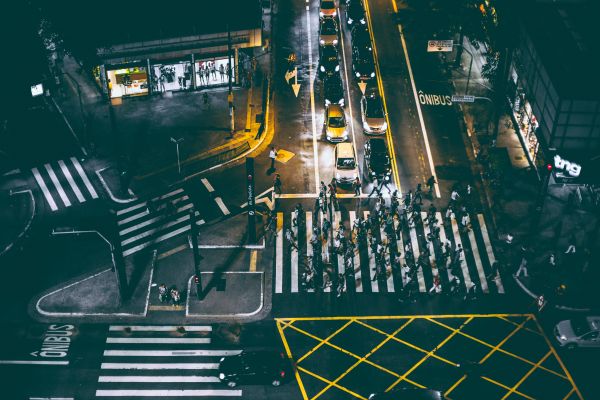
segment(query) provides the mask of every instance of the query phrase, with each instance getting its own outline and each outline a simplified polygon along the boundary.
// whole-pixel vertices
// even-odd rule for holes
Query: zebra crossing
[[[99,196],[91,182],[79,160],[75,157],[72,157],[67,160],[60,160],[55,163],[53,162],[44,164],[43,168],[33,167],[31,171],[35,180],[40,188],[45,199],[51,210],[54,212],[58,211],[61,207],[70,207],[74,204],[80,204],[91,199],[98,199]]]
[[[457,256],[460,260],[460,272],[458,276],[463,287],[469,287],[474,283],[485,293],[504,293],[504,287],[500,275],[491,276],[492,266],[496,260],[485,219],[481,213],[471,218],[471,229],[467,230],[461,229],[454,215],[445,220],[440,212],[436,212],[436,219],[439,223],[439,240],[429,241],[424,239],[430,234],[432,227],[426,222],[427,212],[421,212],[420,221],[410,224],[394,219],[395,236],[388,238],[383,223],[376,235],[381,241],[400,250],[399,262],[403,266],[407,264],[405,248],[408,243],[412,247],[411,261],[415,262],[422,254],[428,254],[428,266],[417,270],[418,290],[423,293],[433,290],[434,282],[439,282],[439,290],[449,286],[453,276],[450,269],[451,257],[442,257],[442,244],[449,240],[453,249],[460,245],[463,250]],[[298,283],[313,251],[311,242],[314,220],[321,224],[324,218],[321,212],[317,219],[312,212],[305,212],[304,225],[293,226],[293,213],[277,212],[277,221],[274,288],[275,294],[296,293],[302,290]],[[361,293],[390,293],[397,292],[407,284],[407,268],[390,268],[391,262],[389,252],[385,255],[388,267],[385,276],[378,275],[374,254],[366,239],[359,240],[353,256],[354,274],[346,274],[346,291]],[[366,219],[371,215],[369,211],[342,210],[333,212],[333,227],[335,232],[342,224],[347,232],[351,232],[355,222],[360,217]],[[336,274],[345,272],[344,258],[340,253],[329,257],[327,243],[322,246],[322,257]],[[283,234],[287,229],[291,229],[297,240],[298,250],[294,250]],[[323,292],[330,292],[332,287],[326,287]]]
[[[107,337],[95,394],[96,398],[129,398],[133,397],[158,398],[204,397],[213,398],[242,397],[242,389],[230,389],[218,379],[218,365],[221,357],[239,354],[242,350],[234,349],[214,349],[210,347],[212,330],[212,326],[150,326],[144,325],[136,326],[110,325]]]
[[[172,188],[169,192],[145,199],[141,199],[129,204],[124,208],[117,211],[117,224],[124,257],[128,256],[172,238],[191,230],[190,218],[193,218],[197,227],[211,220],[230,214],[229,210],[219,196],[214,196],[214,190],[204,177],[201,185],[195,183],[192,191],[189,186]],[[194,207],[194,203],[201,206],[202,215],[198,206]],[[190,212],[195,208],[193,217]]]

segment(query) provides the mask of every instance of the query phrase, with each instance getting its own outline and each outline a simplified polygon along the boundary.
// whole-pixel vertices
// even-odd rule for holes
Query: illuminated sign
[[[575,178],[579,176],[581,172],[581,166],[567,160],[562,159],[559,155],[554,155],[554,165],[556,169],[562,170],[567,172],[568,176],[566,176],[563,174],[557,174],[557,176],[564,177],[570,177]]]
[[[43,84],[41,83],[34,85],[31,86],[31,93],[32,97],[36,97],[42,95],[44,92]]]

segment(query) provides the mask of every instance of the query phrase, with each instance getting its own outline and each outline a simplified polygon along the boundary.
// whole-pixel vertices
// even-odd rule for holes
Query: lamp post
[[[470,82],[473,60],[473,54],[464,46],[462,44],[454,44],[455,47],[460,47],[470,55],[470,60],[468,73],[465,91],[465,95],[467,95]]]
[[[170,141],[176,145],[177,164],[178,168],[178,174],[181,175],[181,168],[180,153],[179,144],[184,141],[184,138],[178,138],[170,137]]]

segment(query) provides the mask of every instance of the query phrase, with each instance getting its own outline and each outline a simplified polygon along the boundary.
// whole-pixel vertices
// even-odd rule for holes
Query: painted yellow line
[[[537,331],[530,328],[522,328],[525,330],[531,333],[533,333],[539,336],[543,336],[543,334],[542,333]],[[503,317],[498,317],[498,318],[507,322],[515,326],[517,326],[519,325],[515,322],[507,318]]]
[[[399,195],[402,196],[402,190],[397,165],[393,139],[391,133],[391,127],[389,119],[389,115],[383,85],[382,83],[376,44],[374,35],[372,29],[372,25],[370,13],[370,8],[368,0],[365,0],[364,3],[370,35],[373,46],[373,50],[374,62],[376,70],[376,79],[379,91],[381,95],[383,105],[386,116],[387,128],[386,133],[386,137],[388,141],[388,148],[390,153],[390,157],[392,161],[392,171]]]
[[[484,376],[480,377],[487,381],[504,389],[509,390],[510,390],[510,387],[492,379]],[[536,400],[536,399],[521,392],[515,390],[515,392],[514,393],[520,396],[530,400]]]
[[[444,314],[440,315],[424,314],[419,315],[411,315],[381,316],[339,316],[317,317],[276,318],[277,321],[322,321],[345,320],[349,319],[362,320],[386,320],[420,318],[424,319],[433,318],[437,319],[452,318],[467,318],[471,317],[480,318],[516,317],[532,317],[532,314]]]
[[[325,344],[330,342],[328,341],[345,329],[351,324],[353,323],[353,320],[349,320],[349,321],[326,338],[323,340],[318,344],[297,360],[298,365],[300,363],[310,355],[320,348],[320,347]]]
[[[573,393],[575,393],[575,388],[571,388],[571,389],[567,395],[562,399],[564,400],[568,400]]]
[[[401,376],[399,374],[375,363],[368,360],[364,360],[365,363],[370,365],[378,369],[398,378]],[[360,359],[361,357],[345,349],[331,343],[326,343],[326,345],[347,355],[356,359]],[[322,341],[323,339],[309,333],[299,328],[292,325],[289,327],[313,339],[318,341]],[[421,388],[426,387],[412,380],[406,379],[404,380],[410,383]]]
[[[250,269],[249,267],[250,272],[255,272],[256,270],[257,261],[258,251],[256,250],[252,250],[250,260]]]
[[[298,369],[299,370],[317,379],[329,384],[332,382],[312,372],[301,367],[297,367]],[[345,392],[350,394],[355,397],[362,400],[366,400],[368,399],[364,397],[359,394],[352,391],[342,386],[340,386],[336,384],[333,385],[333,386]]]
[[[503,400],[510,396],[538,367],[553,353],[550,351],[548,351],[545,356],[540,359],[522,378],[504,395],[501,400]]]
[[[338,382],[354,369],[382,347],[386,343],[412,322],[412,320],[410,320],[405,323],[399,328],[390,335],[383,340],[376,346],[369,351],[366,355],[362,357],[358,360],[344,372],[334,380],[334,381],[324,388],[316,395],[311,399],[314,400],[318,398],[322,394],[326,391],[334,384]]]
[[[161,260],[170,256],[177,253],[189,248],[189,247],[186,243],[185,245],[181,245],[165,252],[164,252],[157,256],[157,260]]]
[[[387,392],[394,388],[395,386],[403,380],[409,375],[424,362],[429,359],[431,355],[432,355],[440,348],[460,332],[458,331],[473,320],[473,316],[466,321],[456,330],[449,335],[439,344],[425,355],[420,361],[415,364],[398,379],[387,388],[386,388],[385,392]]]
[[[282,341],[288,358],[292,361],[292,354],[288,343],[281,327],[281,322],[277,320],[276,324]],[[298,371],[298,368],[294,368],[294,373],[299,387],[304,400],[308,400],[308,397]]]
[[[185,307],[180,305],[176,306],[166,305],[152,305],[147,308],[151,311],[181,311],[185,309]]]
[[[572,384],[573,388],[577,394],[579,399],[584,400],[582,395],[569,372],[561,359],[556,352],[554,348],[548,338],[543,332],[543,330],[541,326],[535,317],[533,319],[540,332],[543,334],[543,337],[553,354],[556,359],[559,363],[566,375],[566,379]]]

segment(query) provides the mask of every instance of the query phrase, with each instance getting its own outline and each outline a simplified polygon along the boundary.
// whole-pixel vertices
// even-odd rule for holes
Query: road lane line
[[[335,211],[334,218],[334,228],[336,232],[337,232],[341,224],[343,226],[342,216],[341,215],[341,211]],[[338,269],[338,273],[343,275],[345,272],[343,256],[343,254],[338,253],[337,258]]]
[[[230,212],[224,203],[221,197],[217,197],[214,199],[221,211],[224,215],[229,215],[230,213]]]
[[[309,73],[309,83],[310,101],[312,125],[313,143],[314,168],[315,178],[315,194],[319,195],[319,187],[320,179],[319,170],[318,149],[316,120],[315,109],[314,83],[314,79],[312,67],[313,63],[311,30],[310,17],[310,7],[306,5],[306,16],[308,49],[309,67],[308,65]]]
[[[441,197],[439,186],[432,155],[429,143],[427,131],[425,125],[420,103],[418,99],[418,95],[410,61],[402,27],[402,25],[398,23],[398,28],[403,49],[407,65],[415,102],[422,131],[427,154],[428,156],[428,160],[431,173],[435,178],[435,182],[434,187],[437,199]],[[398,13],[397,5],[395,0],[392,0],[395,15]]]
[[[172,376],[101,376],[97,379],[99,383],[151,383],[155,382],[166,383],[217,383],[221,382],[219,378],[215,376],[176,376],[170,375]]]
[[[205,187],[208,191],[209,192],[214,192],[215,190],[214,188],[206,178],[201,178],[201,181]]]
[[[37,168],[32,168],[31,170],[33,174],[35,179],[40,187],[44,196],[49,204],[52,211],[56,211],[59,209],[58,208],[49,190],[44,181]]]
[[[480,282],[481,290],[485,293],[489,293],[489,289],[488,286],[479,251],[476,240],[474,234],[473,229],[468,229],[468,236],[471,248],[474,258]]]
[[[0,365],[69,365],[69,361],[47,361],[25,360],[0,360]]]
[[[50,164],[45,164],[44,166],[60,197],[66,207],[72,206],[62,186]]]
[[[155,222],[162,220],[165,216],[159,215],[157,217],[151,218],[140,223],[119,231],[119,235],[123,236],[129,233],[144,227],[150,225]],[[177,209],[176,210],[176,214],[189,209],[193,207],[191,203]],[[144,216],[149,214],[147,213],[142,213]]]
[[[283,287],[283,276],[282,278],[283,270],[283,215],[282,211],[277,213],[276,240],[276,259],[275,282],[275,289],[276,293],[282,293]]]
[[[109,327],[109,331],[121,331],[144,332],[177,332],[181,327],[187,332],[212,332],[212,326],[208,325],[177,325],[179,326],[171,325],[172,326],[166,325],[112,325]]]
[[[152,235],[160,231],[186,221],[191,217],[187,214],[185,215],[158,227],[144,232],[132,237],[126,239],[121,242],[122,246],[132,243]]]
[[[121,215],[142,207],[146,207],[148,203],[144,202],[140,202],[140,203],[134,205],[127,208],[123,209],[117,211],[117,215]],[[180,193],[184,191],[182,188],[180,188],[173,191],[163,195],[154,198],[151,200],[156,201],[163,200],[167,198],[175,195]]]
[[[489,261],[491,267],[496,262],[487,227],[484,218],[483,214],[478,214],[478,218],[480,229],[484,242]],[[499,271],[494,280],[496,284],[499,293],[505,293],[503,285]]]
[[[98,195],[90,181],[87,176],[82,166],[79,162],[76,157],[71,157],[70,159],[72,162],[85,185],[91,195],[94,199],[98,199]]]
[[[106,344],[211,344],[211,338],[144,338],[122,337],[106,337]]]
[[[400,263],[399,267],[403,286],[406,286],[407,281],[407,277],[406,272],[404,266],[406,265],[403,236],[402,230],[399,226],[401,223],[399,219],[395,218],[394,221],[394,227],[397,234],[397,245],[400,255]]]
[[[363,281],[362,272],[360,261],[360,255],[358,247],[358,242],[357,244],[357,248],[355,249],[353,258],[354,262],[353,264],[354,266],[355,288],[356,292],[363,292],[363,288],[362,285]],[[356,219],[356,211],[349,211],[350,223],[351,231],[354,226],[354,223]],[[358,265],[358,279],[356,278],[357,270]]]
[[[410,240],[413,251],[413,256],[415,264],[416,264],[420,254],[419,244],[417,236],[415,223],[413,226],[409,227],[410,233]],[[418,267],[417,273],[417,277],[419,285],[420,292],[426,292],[426,286],[422,267]]]
[[[306,236],[307,254],[309,258],[310,256],[312,261],[313,252],[312,243],[311,245],[312,229],[313,231],[312,224],[313,220],[312,216],[312,212],[308,211],[309,212],[306,212],[305,222],[306,228]],[[307,291],[314,291],[314,289],[308,288],[309,285],[307,284]],[[314,265],[311,261],[310,265],[314,267]],[[313,283],[314,281],[314,276],[313,278]]]
[[[393,274],[391,269],[389,275],[387,275],[387,266],[386,269],[386,273],[387,277],[386,281],[387,291],[391,293],[395,291],[394,289]],[[389,245],[389,238],[388,238],[386,233],[385,232],[385,228],[383,224],[380,224],[380,235],[382,243],[388,242],[388,247]],[[392,261],[389,254],[384,255],[391,267],[391,265]]]
[[[201,356],[216,357],[231,356],[240,354],[242,350],[105,350],[102,356],[109,357],[160,357],[183,356],[183,357],[190,356]]]
[[[138,390],[140,389],[132,390],[116,389],[118,390],[96,390],[96,397],[146,397],[150,398],[155,397],[184,397],[207,396],[218,396],[222,397],[235,396],[242,396],[242,390],[209,389],[199,390]]]
[[[299,250],[295,250],[291,247],[291,293],[298,293],[298,270]],[[292,223],[292,230],[295,238],[297,238],[297,244],[299,247],[298,226],[294,226],[293,221],[293,213],[291,213]]]
[[[67,179],[70,186],[74,193],[75,193],[78,200],[81,203],[85,202],[85,199],[74,180],[71,174],[63,160],[59,160],[58,163],[63,173]]]
[[[364,3],[369,31],[370,36],[373,47],[373,55],[376,72],[376,78],[377,84],[381,97],[385,113],[385,118],[387,123],[386,136],[388,143],[388,150],[390,154],[393,177],[400,197],[402,196],[402,190],[397,164],[393,139],[391,131],[391,125],[389,119],[389,115],[380,71],[377,48],[374,33],[373,35],[372,24],[370,13],[370,7],[367,0],[365,0]]]
[[[464,252],[464,247],[461,240],[460,235],[459,229],[456,220],[454,216],[451,217],[452,230],[455,241],[456,246],[460,245],[463,250],[460,255],[460,264],[463,274],[465,284],[468,290],[472,285],[472,283],[468,269],[468,267],[466,264],[466,260]]]
[[[256,270],[257,261],[258,251],[256,250],[252,250],[251,253],[250,260],[250,264],[249,271],[251,272],[255,272]]]
[[[434,249],[433,241],[429,241],[427,244],[429,252],[429,260],[432,272],[433,277],[439,276],[439,271],[437,267],[435,252],[435,247]],[[429,221],[429,224],[423,223],[425,236],[427,238],[431,231],[430,228],[432,221]],[[427,217],[429,213],[421,211],[421,220],[424,221]],[[440,279],[440,288],[442,287],[442,283]]]
[[[442,221],[442,223],[440,227],[439,235],[440,239],[440,243],[444,244],[448,239],[447,239],[445,230],[442,216],[441,212],[436,212],[436,218],[438,221]],[[453,278],[452,274],[448,266],[451,261],[451,257],[447,257],[446,262],[444,266],[446,269],[449,281],[451,281]]]
[[[371,285],[372,292],[375,293],[379,292],[378,281],[376,277],[376,264],[374,255],[371,249],[371,247],[367,242],[367,246],[369,265],[368,264],[369,274],[369,278]],[[364,211],[364,220],[367,221],[369,217],[370,213],[369,211]]]
[[[210,369],[218,369],[219,365],[218,363],[101,363],[101,369],[123,369],[146,370],[171,370],[175,369],[188,370],[193,370],[197,369],[201,370]]]

